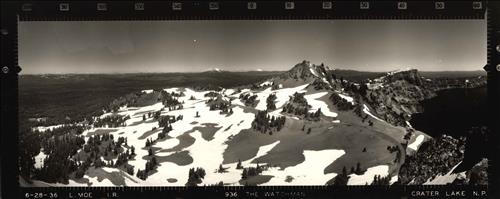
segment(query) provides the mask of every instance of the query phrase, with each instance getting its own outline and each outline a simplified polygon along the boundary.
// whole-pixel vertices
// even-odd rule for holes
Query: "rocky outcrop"
[[[423,111],[419,101],[421,101],[435,96],[436,94],[433,90],[427,87],[424,82],[424,78],[420,76],[416,69],[409,69],[411,70],[406,70],[394,72],[390,72],[385,76],[372,80],[367,85],[368,88],[364,97],[371,107],[375,109],[376,114],[388,122],[396,125],[405,126],[407,121],[412,114]]]
[[[292,68],[288,71],[280,75],[276,80],[279,81],[293,80],[298,81],[302,81],[305,83],[311,83],[315,81],[321,81],[329,85],[333,83],[331,71],[329,67],[324,65],[323,63],[319,65],[312,64],[308,61],[305,60],[297,64]]]

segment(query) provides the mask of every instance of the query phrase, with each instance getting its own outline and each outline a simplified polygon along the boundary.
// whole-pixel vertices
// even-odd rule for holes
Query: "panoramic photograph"
[[[43,21],[19,22],[19,64],[22,69],[19,76],[19,183],[22,187],[111,186],[273,186],[322,185],[333,186],[356,185],[486,185],[488,180],[486,151],[486,74],[482,68],[486,65],[486,22],[481,20],[185,20],[181,21]]]

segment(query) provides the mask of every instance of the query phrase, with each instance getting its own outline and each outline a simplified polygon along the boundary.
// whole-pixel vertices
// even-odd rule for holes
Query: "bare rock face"
[[[280,78],[285,79],[308,80],[313,81],[316,79],[323,79],[323,78],[327,81],[331,80],[331,76],[329,67],[323,64],[317,65],[312,64],[308,61],[305,60],[300,63],[296,64],[293,68],[286,72],[281,75]]]
[[[406,121],[408,120],[411,114],[423,111],[420,101],[436,96],[436,93],[431,89],[427,88],[423,81],[423,77],[421,77],[416,69],[407,70],[387,73],[387,75],[376,79],[372,85],[378,85],[376,86],[367,86],[370,88],[366,93],[366,97],[369,103],[375,110],[377,115],[378,115],[388,122],[397,125],[404,126]]]
[[[392,72],[389,72],[387,76],[385,76],[384,81],[388,83],[392,82],[401,81],[403,80],[411,84],[419,86],[423,85],[423,77],[420,76],[417,70],[418,69],[410,69],[406,70]]]

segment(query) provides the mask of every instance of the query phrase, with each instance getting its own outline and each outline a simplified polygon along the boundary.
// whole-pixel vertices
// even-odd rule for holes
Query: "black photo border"
[[[68,198],[72,196],[79,199],[77,193],[91,193],[93,198],[446,198],[444,192],[458,190],[468,191],[487,190],[487,198],[499,198],[498,154],[500,147],[498,143],[500,130],[500,78],[500,1],[474,1],[481,3],[481,9],[473,9],[473,1],[333,1],[333,9],[323,9],[323,1],[177,1],[70,1],[1,1],[1,28],[0,32],[1,42],[1,88],[1,124],[0,142],[1,150],[1,198]],[[458,186],[444,185],[422,186],[348,186],[344,187],[316,186],[210,187],[105,187],[87,188],[83,187],[49,188],[23,188],[18,185],[18,75],[22,67],[18,65],[18,36],[17,27],[19,21],[91,21],[114,20],[248,20],[250,19],[263,20],[296,19],[328,19],[351,20],[404,19],[485,19],[487,23],[487,63],[483,68],[487,73],[487,84],[489,115],[488,155],[489,163],[488,172],[489,186]],[[441,190],[441,195],[434,197],[422,197],[411,195],[412,191]],[[407,2],[408,8],[404,10],[397,9],[398,2]],[[182,10],[172,10],[173,2],[182,4]],[[248,9],[248,2],[255,2],[258,9]],[[144,10],[135,10],[135,3],[143,3]],[[60,11],[60,4],[68,4],[69,11]],[[445,5],[444,9],[435,8],[440,3]],[[266,192],[275,196],[265,196]],[[101,9],[97,9],[99,3]]]

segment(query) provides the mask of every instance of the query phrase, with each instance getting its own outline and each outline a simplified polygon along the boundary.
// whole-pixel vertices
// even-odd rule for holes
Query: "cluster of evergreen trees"
[[[256,167],[253,167],[243,168],[242,175],[241,179],[247,179],[248,177],[260,175],[258,174],[262,173],[263,169],[258,163]]]
[[[254,106],[257,104],[256,97],[257,99],[257,95],[252,95],[249,93],[245,93],[247,94],[240,94],[239,99],[247,106]]]
[[[393,145],[395,146],[387,146],[387,150],[391,153],[398,151],[399,149],[397,145]]]
[[[153,145],[154,144],[154,140],[151,138],[147,138],[145,143],[145,147],[149,147]]]
[[[203,96],[206,97],[215,98],[215,97],[219,96],[219,93],[212,91],[211,91],[207,93]]]
[[[356,167],[352,166],[350,172],[352,174],[361,175],[365,172],[364,171],[361,167],[360,163],[358,162],[356,165]]]
[[[105,112],[117,112],[120,107],[127,106],[143,106],[150,103],[156,101],[154,100],[161,101],[168,106],[173,105],[181,104],[176,102],[177,97],[185,96],[183,92],[177,93],[173,92],[169,93],[161,89],[154,89],[152,93],[138,92],[130,93],[126,95],[113,100],[110,104],[104,107]]]
[[[172,130],[173,130],[171,125],[167,125],[169,126],[163,127],[162,132],[158,133],[158,138],[156,139],[162,139],[166,138],[166,137],[169,131],[170,132]]]
[[[275,110],[276,108],[275,101],[277,98],[275,94],[276,93],[271,93],[273,94],[270,94],[266,100],[267,106],[267,110],[270,111]]]
[[[341,173],[336,176],[335,177],[333,183],[333,185],[338,186],[348,185],[347,184],[350,177],[347,172],[347,170],[345,166],[344,166],[342,170],[342,173]]]
[[[50,138],[52,139],[47,139],[43,145],[48,148],[43,152],[47,155],[43,162],[42,168],[35,169],[34,167],[30,168],[33,169],[34,178],[45,181],[45,182],[54,183],[58,182],[67,183],[69,179],[70,174],[78,169],[77,163],[73,159],[67,158],[76,154],[78,149],[80,149],[85,142],[82,136],[77,136],[73,134],[65,134],[55,137]],[[32,159],[32,163],[34,164],[34,159]]]
[[[356,166],[356,168],[352,167],[350,173],[348,173],[346,167],[344,166],[342,170],[342,173],[339,174],[334,178],[333,185],[341,186],[342,185],[347,185],[348,181],[350,177],[349,175],[352,174],[361,175],[366,171],[362,170],[360,163],[358,162]]]
[[[178,93],[172,92],[170,93],[166,91],[162,90],[160,94],[159,99],[165,107],[169,109],[170,111],[172,110],[176,110],[181,109],[183,108],[182,104],[183,104],[182,102],[178,101],[178,97],[184,96],[184,93],[182,92]]]
[[[171,124],[183,119],[183,115],[179,115],[176,117],[171,115],[167,115],[165,116],[158,116],[158,126],[161,128],[163,128],[161,132],[159,133],[158,134],[158,139],[164,139],[168,133],[169,132],[173,129]]]
[[[206,174],[204,169],[202,168],[191,168],[189,171],[188,182],[187,180],[186,186],[197,186],[197,184],[201,183],[203,178],[204,178]]]
[[[360,104],[362,103],[356,103],[354,110],[354,113],[361,118],[362,118],[362,122],[365,123],[363,122],[368,122],[369,126],[373,126],[373,122],[369,119],[367,118],[369,117],[368,114],[364,113],[363,109],[365,108]]]
[[[119,137],[115,143],[113,135],[108,134],[92,136],[85,142],[82,136],[75,135],[74,133],[68,133],[59,136],[44,140],[44,152],[48,155],[43,161],[43,165],[38,169],[34,169],[34,179],[38,179],[47,182],[54,183],[59,182],[64,183],[68,183],[69,177],[74,173],[75,178],[82,178],[90,166],[97,168],[105,166],[112,167],[118,167],[126,164],[129,160],[135,156],[135,150],[133,146],[129,147],[126,152],[123,152],[122,145],[128,146],[126,137]],[[104,162],[101,158],[103,157],[110,159],[117,157],[117,162],[110,161]],[[133,168],[126,167],[128,173],[133,173]],[[77,154],[78,149],[83,149],[82,152]],[[83,156],[84,161],[80,160]]]
[[[102,118],[97,117],[93,123],[94,127],[106,127],[111,128],[122,127],[126,126],[125,121],[129,119],[130,119],[130,115],[124,116],[116,114],[113,114]]]
[[[134,92],[136,93],[131,93],[113,100],[108,106],[104,107],[104,110],[107,112],[116,112],[120,109],[119,108],[130,104],[134,104],[142,95],[145,95],[145,93],[141,92]]]
[[[354,109],[355,106],[350,102],[343,98],[338,94],[336,92],[332,92],[332,93],[329,98],[332,102],[337,108],[338,110],[343,111],[348,111]]]
[[[221,110],[221,114],[224,113],[229,113],[230,111],[231,102],[227,101],[222,98],[222,95],[219,95],[215,98],[211,98],[208,100],[207,100],[206,104],[209,104],[210,110]]]
[[[301,93],[295,92],[290,98],[288,102],[283,106],[282,111],[283,113],[287,113],[292,114],[299,116],[303,116],[306,119],[311,120],[318,121],[321,115],[321,109],[319,109],[315,112],[309,112],[311,106],[307,103],[307,101],[304,96],[305,96],[305,93]]]
[[[312,87],[316,90],[329,89],[329,84],[321,79],[315,79],[311,84],[310,86],[314,86]]]
[[[153,117],[156,120],[160,117],[161,113],[161,111],[165,109],[163,108],[160,110],[159,110],[155,112],[148,112],[147,114],[143,114],[143,121],[144,121],[149,118]]]
[[[170,115],[165,115],[167,116],[160,116],[157,121],[158,121],[158,126],[161,127],[170,127],[171,129],[171,124],[176,122],[177,120],[178,119],[174,116]]]
[[[319,121],[320,117],[322,113],[320,108],[315,112],[309,112],[309,108],[306,106],[297,106],[292,103],[286,103],[283,107],[283,111],[281,112],[292,114],[299,116],[303,116],[304,118],[308,120]]]
[[[32,131],[28,126],[23,125],[23,123],[20,123],[19,136],[19,170],[19,175],[25,179],[30,182],[33,173],[35,169],[34,164],[35,166],[35,161],[34,156],[40,153],[41,147],[41,133]]]
[[[151,170],[152,172],[159,164],[156,158],[157,157],[153,157],[145,163],[145,168],[144,170],[138,169],[136,176],[141,179],[144,180],[146,180]]]
[[[39,140],[40,138],[39,144],[46,154],[49,154],[57,150],[64,148],[64,150],[74,153],[79,149],[80,149],[85,142],[83,136],[78,136],[82,133],[81,126],[69,125],[65,125],[57,128],[49,129],[39,135]],[[61,139],[66,143],[58,142]],[[38,131],[34,133],[39,133]],[[71,144],[73,145],[66,145]]]
[[[376,175],[375,174],[374,179],[371,184],[372,185],[390,185],[390,180],[389,176],[381,177],[380,175]]]
[[[226,113],[230,115],[234,113],[233,109],[231,108],[226,108],[222,110],[221,109],[220,114],[226,114]]]
[[[309,106],[307,100],[306,98],[305,100],[305,92],[300,93],[296,92],[295,92],[292,97],[291,95],[289,101],[293,103],[295,103],[305,106]]]
[[[258,111],[253,122],[252,123],[252,128],[263,133],[269,132],[272,136],[272,132],[275,127],[277,131],[280,131],[283,127],[285,123],[287,117],[283,116],[274,117],[276,116],[269,116],[267,111]]]

